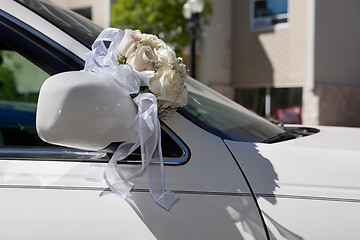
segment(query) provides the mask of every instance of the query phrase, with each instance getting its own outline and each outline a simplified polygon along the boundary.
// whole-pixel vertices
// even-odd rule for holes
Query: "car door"
[[[103,170],[110,155],[104,152],[89,152],[50,145],[41,141],[35,131],[35,114],[37,93],[41,84],[48,76],[59,72],[82,69],[84,60],[64,47],[65,43],[55,41],[48,36],[21,21],[19,16],[15,17],[1,10],[1,43],[3,60],[2,69],[13,74],[13,79],[4,77],[3,84],[11,92],[10,97],[2,100],[4,107],[0,112],[2,121],[10,121],[1,124],[2,140],[0,148],[0,190],[3,197],[0,204],[3,212],[0,222],[7,229],[4,234],[8,237],[21,238],[26,234],[26,238],[80,238],[97,239],[102,236],[110,239],[122,236],[128,239],[267,239],[268,234],[255,199],[239,167],[225,145],[222,139],[206,131],[177,113],[162,123],[164,156],[166,164],[165,169],[166,188],[174,191],[180,199],[169,212],[161,208],[150,197],[145,174],[133,180],[135,187],[126,201],[122,200],[110,192],[102,179]],[[19,95],[20,90],[11,85],[15,82],[26,82],[33,87],[27,94],[25,90]],[[20,71],[25,65],[34,70],[19,75]],[[20,64],[11,64],[10,58],[21,59]],[[138,157],[135,153],[130,160],[136,162]],[[11,230],[15,223],[20,231]],[[9,99],[12,95],[16,95],[17,99]]]

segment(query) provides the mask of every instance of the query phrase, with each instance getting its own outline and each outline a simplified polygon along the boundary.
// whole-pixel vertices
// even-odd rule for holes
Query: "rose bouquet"
[[[152,93],[158,98],[159,118],[165,118],[171,114],[176,108],[183,106],[187,103],[187,89],[185,84],[186,74],[186,70],[181,58],[177,58],[174,51],[160,39],[154,35],[141,33],[139,30],[134,30],[126,29],[124,36],[118,47],[118,52],[117,59],[119,65],[124,64],[129,64],[134,70],[139,72],[146,71],[153,71],[154,75],[150,78],[148,86],[143,90]]]

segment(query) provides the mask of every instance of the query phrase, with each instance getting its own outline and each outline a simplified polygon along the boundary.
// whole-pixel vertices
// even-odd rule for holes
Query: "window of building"
[[[236,101],[249,110],[254,112],[261,116],[265,116],[265,104],[266,88],[262,88],[261,87],[257,88],[245,88],[237,89],[236,92]]]
[[[269,30],[273,29],[275,25],[288,22],[288,0],[252,0],[251,7],[251,30]]]
[[[276,119],[284,123],[288,123],[301,124],[302,87],[284,88],[260,87],[258,88],[242,88],[236,90],[236,101],[248,109],[258,114],[267,118]]]

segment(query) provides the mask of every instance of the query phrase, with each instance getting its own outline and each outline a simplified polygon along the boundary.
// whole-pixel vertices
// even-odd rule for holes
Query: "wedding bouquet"
[[[185,66],[181,58],[177,58],[175,52],[160,39],[156,35],[142,33],[138,30],[125,29],[125,34],[118,47],[118,55],[117,57],[119,65],[124,64],[128,64],[132,66],[134,70],[139,72],[148,71],[153,71],[154,75],[150,78],[148,87],[144,90],[152,93],[157,97],[159,110],[159,118],[166,118],[177,108],[183,106],[187,103],[187,89],[185,83],[186,75],[187,77]]]
[[[187,103],[186,70],[181,58],[177,58],[174,51],[161,40],[154,35],[142,33],[138,30],[123,30],[112,28],[104,29],[92,45],[92,51],[86,55],[85,70],[97,73],[114,82],[121,88],[124,93],[130,95],[137,106],[137,115],[131,126],[126,126],[137,132],[137,139],[130,140],[120,145],[111,158],[104,171],[104,178],[111,191],[125,199],[133,187],[132,178],[140,175],[147,168],[149,190],[155,201],[168,211],[178,199],[173,192],[165,190],[163,161],[161,147],[161,130],[159,118],[164,119],[179,107],[183,106]],[[129,167],[125,164],[118,164],[139,147],[141,150],[141,156],[142,164]]]

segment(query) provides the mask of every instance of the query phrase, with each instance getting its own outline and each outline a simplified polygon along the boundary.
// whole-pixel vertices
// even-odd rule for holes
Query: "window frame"
[[[270,31],[275,29],[273,28],[281,28],[285,27],[285,28],[289,27],[289,10],[287,10],[287,13],[283,14],[278,14],[261,17],[255,17],[255,6],[256,2],[265,2],[268,0],[251,0],[250,9],[250,30],[253,31]],[[286,22],[283,22],[273,23],[279,20],[281,21],[282,19],[286,19]]]
[[[5,45],[7,44],[3,42],[13,42],[10,47],[46,72],[51,75],[66,71],[77,70],[82,70],[84,64],[83,60],[48,37],[39,32],[20,20],[5,12],[0,9],[0,33],[1,41]],[[43,56],[47,56],[47,59],[42,61],[33,60],[39,55]]]

